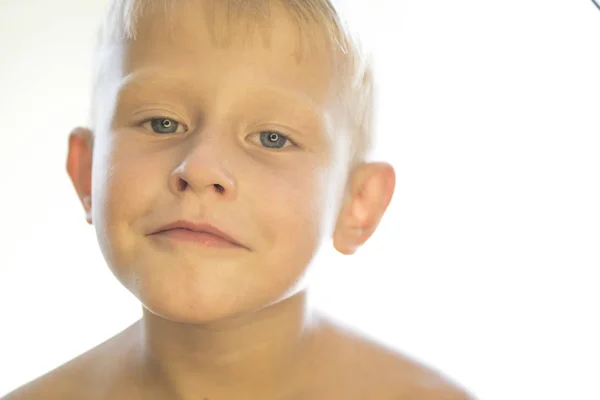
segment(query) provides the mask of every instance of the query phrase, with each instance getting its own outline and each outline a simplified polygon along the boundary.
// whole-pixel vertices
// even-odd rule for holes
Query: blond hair
[[[273,2],[284,7],[300,29],[309,25],[318,27],[321,34],[331,46],[332,55],[340,57],[343,74],[340,98],[345,104],[348,127],[351,135],[350,142],[351,165],[355,165],[363,161],[371,149],[374,133],[374,92],[373,69],[371,57],[366,54],[363,44],[349,27],[348,21],[341,18],[340,14],[330,0],[212,0],[213,10],[217,3],[225,10],[229,25],[233,25],[231,19],[244,17],[251,22],[268,21],[269,15],[269,7]],[[97,61],[94,65],[97,69],[94,78],[94,98],[97,91],[102,73],[100,58],[104,46],[117,40],[135,40],[138,34],[138,24],[145,14],[154,11],[159,11],[168,17],[176,5],[195,0],[111,0],[109,7],[99,31],[96,55]],[[213,26],[212,30],[214,39],[226,43],[228,39],[224,36],[219,38]],[[92,103],[92,127],[96,124],[96,108]],[[297,50],[298,57],[302,57],[303,49],[301,45]]]

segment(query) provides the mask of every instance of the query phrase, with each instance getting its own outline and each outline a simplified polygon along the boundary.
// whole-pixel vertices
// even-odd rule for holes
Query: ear
[[[93,144],[93,135],[90,130],[83,128],[76,128],[71,133],[69,137],[67,163],[67,171],[72,183],[85,210],[86,220],[89,224],[92,224],[91,209],[92,166]]]
[[[348,255],[353,254],[359,246],[363,245],[373,234],[391,201],[395,187],[395,172],[392,166],[386,163],[366,163],[357,167],[351,174],[347,193],[340,212],[333,238],[334,246],[340,253]]]

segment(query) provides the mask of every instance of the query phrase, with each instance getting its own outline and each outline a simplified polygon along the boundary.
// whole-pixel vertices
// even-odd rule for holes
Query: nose
[[[170,177],[169,187],[176,194],[180,195],[187,192],[192,192],[196,194],[212,192],[221,198],[228,199],[234,198],[236,186],[228,168],[227,158],[220,153],[215,141],[203,141],[199,143],[187,143],[187,147],[183,159],[173,171]]]

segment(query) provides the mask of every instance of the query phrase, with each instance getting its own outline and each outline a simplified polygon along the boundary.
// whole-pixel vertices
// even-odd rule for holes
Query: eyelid
[[[151,107],[147,107],[149,106],[139,108],[133,111],[132,114],[139,125],[152,119],[158,119],[162,118],[167,119],[171,119],[183,125],[187,126],[189,125],[182,121],[190,120],[186,118],[181,114],[171,110],[172,107],[167,106],[166,104],[164,108],[159,105],[155,105]]]
[[[137,124],[141,125],[142,124],[158,119],[166,119],[171,120],[178,123],[179,125],[186,126],[187,128],[187,124],[183,123],[179,119],[168,116],[162,115],[158,115],[154,116],[141,119]]]
[[[136,120],[140,121],[139,122],[139,123],[147,121],[154,119],[169,119],[177,122],[183,124],[182,119],[177,116],[170,115],[169,113],[153,113],[146,116],[146,115],[142,117],[136,117]]]
[[[302,147],[299,143],[302,141],[299,138],[302,136],[298,133],[297,133],[292,129],[288,127],[275,124],[264,124],[266,125],[255,126],[251,131],[251,135],[258,135],[262,132],[271,132],[279,134],[285,137],[297,147],[301,148]]]
[[[166,116],[155,116],[153,117],[149,117],[144,119],[140,122],[136,123],[136,126],[141,127],[150,122],[153,120],[162,119],[168,119],[173,121],[177,123],[178,124],[178,128],[181,127],[185,130],[183,132],[179,132],[179,134],[185,133],[189,131],[189,129],[188,125],[184,123],[179,121],[179,119],[174,118]],[[167,135],[165,134],[161,134],[161,136],[171,136],[178,132],[177,131]],[[147,130],[151,133],[156,134],[158,133],[151,130],[151,128]]]
[[[277,149],[270,149],[264,148],[270,151],[280,151],[284,150],[288,147],[291,147],[299,149],[304,149],[298,142],[295,138],[295,135],[290,133],[284,132],[278,129],[272,129],[266,128],[264,129],[258,129],[253,132],[250,136],[258,136],[262,133],[269,132],[275,133],[282,136],[286,138],[290,145],[283,148]]]

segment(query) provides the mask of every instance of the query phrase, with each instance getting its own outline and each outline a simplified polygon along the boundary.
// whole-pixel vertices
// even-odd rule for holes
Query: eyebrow
[[[127,75],[119,82],[116,93],[119,104],[123,98],[128,100],[132,97],[137,97],[137,94],[158,89],[175,92],[179,95],[185,93],[186,100],[196,100],[194,95],[190,91],[190,84],[187,78],[190,72],[181,72],[176,69],[150,68],[134,72]],[[276,106],[282,103],[281,99],[285,99],[284,103],[291,103],[303,110],[313,119],[324,127],[324,116],[321,107],[315,102],[307,96],[303,96],[293,93],[293,91],[280,88],[273,86],[256,84],[258,85],[252,85],[240,86],[241,91],[253,93],[256,96],[266,95],[270,100],[267,102]]]
[[[149,91],[155,89],[178,91],[178,93],[189,93],[189,81],[182,79],[173,71],[164,71],[160,73],[153,69],[135,72],[127,75],[118,83],[116,92],[118,100],[123,97],[127,99],[133,94],[140,92]]]
[[[247,89],[254,92],[258,95],[266,95],[269,100],[266,102],[270,105],[274,105],[277,108],[284,108],[279,106],[284,103],[286,104],[291,103],[305,111],[309,115],[320,122],[323,118],[322,108],[319,106],[307,96],[300,96],[295,94],[291,91],[270,86],[248,86]]]

